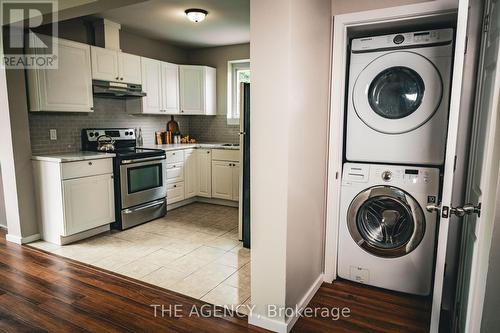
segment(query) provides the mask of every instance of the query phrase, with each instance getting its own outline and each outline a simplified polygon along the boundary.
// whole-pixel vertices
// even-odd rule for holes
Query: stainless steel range
[[[102,150],[103,137],[109,146],[110,142],[116,155],[114,162],[114,171],[116,220],[111,227],[122,230],[164,216],[166,212],[166,156],[164,150],[137,148],[135,130],[126,128],[113,128],[109,129],[82,129],[82,150],[97,151]]]

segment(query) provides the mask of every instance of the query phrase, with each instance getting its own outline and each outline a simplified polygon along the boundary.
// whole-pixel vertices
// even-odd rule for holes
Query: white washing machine
[[[444,161],[449,105],[449,96],[453,50],[453,29],[448,29],[435,30],[353,39],[351,45],[347,115],[346,160],[356,162],[372,162],[425,165],[441,165]]]
[[[392,290],[419,295],[429,295],[431,290],[434,257],[437,214],[426,212],[425,205],[437,202],[439,185],[439,169],[401,166],[345,163],[343,171],[338,251],[338,275],[345,279]]]

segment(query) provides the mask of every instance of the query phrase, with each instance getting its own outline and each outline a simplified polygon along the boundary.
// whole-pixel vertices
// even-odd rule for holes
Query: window
[[[237,60],[233,61],[228,61],[228,90],[227,97],[228,95],[227,106],[227,123],[230,125],[238,125],[240,116],[240,91],[241,83],[250,83],[250,64],[249,60]]]

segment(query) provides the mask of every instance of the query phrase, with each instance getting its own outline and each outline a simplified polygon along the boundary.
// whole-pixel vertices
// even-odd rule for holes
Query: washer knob
[[[397,35],[393,38],[393,42],[396,44],[401,44],[405,39],[403,35],[399,34]]]
[[[383,180],[387,182],[391,180],[392,178],[392,172],[390,171],[384,171],[381,176]]]

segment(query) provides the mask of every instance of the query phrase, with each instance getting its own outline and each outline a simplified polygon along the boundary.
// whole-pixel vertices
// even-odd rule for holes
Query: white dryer
[[[357,162],[376,162],[402,164],[441,165],[444,161],[448,116],[450,82],[453,51],[453,29],[448,29],[435,30],[353,39],[351,45],[347,115],[346,160]]]
[[[439,185],[439,169],[401,166],[345,163],[343,171],[338,251],[338,275],[342,278],[391,290],[420,295],[429,295],[431,290],[437,217],[435,212],[426,212],[425,205],[437,202]]]

